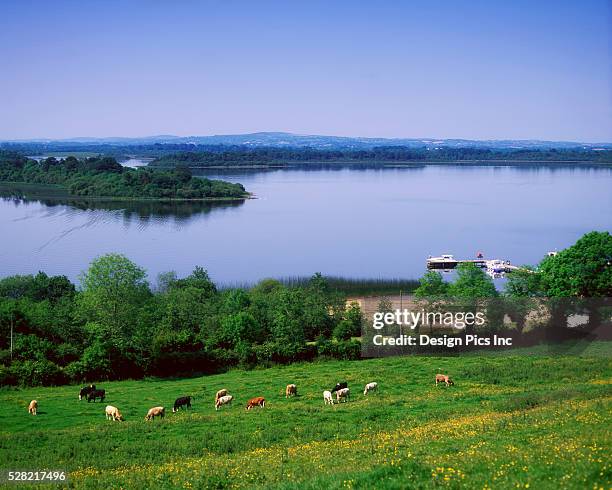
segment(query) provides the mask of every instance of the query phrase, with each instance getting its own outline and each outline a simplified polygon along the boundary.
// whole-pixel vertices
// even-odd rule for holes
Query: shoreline
[[[455,160],[451,161],[439,160],[434,161],[424,160],[398,161],[394,162],[388,161],[356,161],[352,160],[320,161],[316,160],[295,162],[263,164],[243,165],[236,164],[218,165],[188,166],[191,170],[216,170],[239,169],[251,170],[262,169],[286,169],[307,167],[312,165],[331,166],[353,166],[377,168],[398,168],[430,166],[494,166],[511,167],[534,166],[540,167],[574,165],[584,167],[612,167],[612,162],[599,162],[579,160],[505,160]],[[176,165],[145,165],[155,169],[173,169],[180,163]]]

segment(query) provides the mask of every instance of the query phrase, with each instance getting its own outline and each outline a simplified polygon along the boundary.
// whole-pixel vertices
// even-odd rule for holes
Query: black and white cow
[[[336,392],[340,390],[348,387],[348,383],[345,381],[341,382],[338,382],[335,386],[331,391],[332,393]]]
[[[79,400],[82,400],[84,397],[87,398],[88,394],[96,389],[95,385],[91,384],[91,385],[81,388],[79,392]]]

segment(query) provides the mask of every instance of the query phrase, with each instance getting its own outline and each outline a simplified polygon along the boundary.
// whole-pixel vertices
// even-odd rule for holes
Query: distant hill
[[[512,150],[520,149],[581,148],[587,149],[612,148],[612,143],[593,143],[558,141],[526,140],[478,140],[422,138],[371,138],[316,135],[300,135],[282,132],[260,132],[245,134],[179,137],[171,135],[160,135],[136,138],[116,137],[95,138],[91,137],[79,137],[67,139],[58,139],[0,140],[0,146],[41,146],[51,151],[55,148],[62,148],[94,146],[122,146],[179,145],[218,145],[256,147],[306,147],[314,149],[368,149],[384,146],[400,146],[410,148],[490,148]]]

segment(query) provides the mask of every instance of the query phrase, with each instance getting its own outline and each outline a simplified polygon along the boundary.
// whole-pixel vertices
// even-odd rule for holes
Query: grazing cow
[[[172,412],[175,413],[182,407],[184,406],[188,408],[191,408],[191,396],[187,396],[183,397],[180,397],[175,400]]]
[[[366,395],[370,392],[373,391],[377,391],[378,389],[378,384],[375,382],[371,382],[367,384],[366,384],[364,389],[364,393],[362,394]]]
[[[231,405],[233,399],[233,395],[225,395],[218,398],[215,403],[215,410],[217,410],[223,405]]]
[[[32,415],[37,415],[37,412],[38,404],[37,400],[32,400],[29,405],[28,408],[28,412]]]
[[[150,421],[156,417],[164,418],[165,414],[165,408],[160,406],[156,407],[150,408],[145,418],[146,421]]]
[[[327,404],[333,405],[333,396],[331,391],[327,391],[327,390],[323,392],[324,402],[325,406]]]
[[[288,398],[290,396],[297,396],[297,388],[295,384],[290,384],[286,386],[286,398]]]
[[[215,396],[215,405],[219,398],[220,398],[229,394],[227,389],[222,389],[218,391],[217,392]]]
[[[350,392],[349,388],[343,388],[341,389],[336,391],[337,403],[341,403],[340,402],[343,398],[345,402],[347,402],[350,396]]]
[[[450,386],[455,384],[454,383],[450,378],[448,375],[438,374],[436,374],[435,381],[436,386],[437,386],[439,382],[444,382],[446,386]]]
[[[114,407],[115,406],[107,405],[105,411],[107,420],[122,421],[124,421],[124,419],[118,408]]]
[[[88,386],[84,387],[80,389],[79,394],[79,400],[81,400],[88,395],[91,391],[96,390],[96,389],[95,385],[91,384]]]
[[[256,397],[249,400],[246,406],[246,410],[249,410],[254,407],[258,406],[262,408],[266,407],[265,406],[265,398],[263,397]]]
[[[334,388],[330,391],[333,393],[338,391],[339,390],[344,389],[348,387],[348,383],[345,381],[344,381],[336,384]]]
[[[93,400],[95,404],[96,398],[100,398],[100,402],[103,402],[105,398],[105,390],[103,389],[97,390],[99,389],[95,389],[95,390],[90,391],[87,396],[87,401],[90,402]]]

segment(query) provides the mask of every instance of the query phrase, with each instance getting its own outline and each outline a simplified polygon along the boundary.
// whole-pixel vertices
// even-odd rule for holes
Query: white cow
[[[349,388],[344,388],[337,391],[336,390],[337,403],[340,403],[341,399],[344,399],[345,402],[347,402],[349,398],[350,394],[350,392]]]
[[[216,400],[215,405],[215,410],[218,410],[222,405],[231,404],[233,397],[232,395],[224,395],[226,396],[222,396]]]
[[[366,395],[371,391],[376,391],[378,390],[378,386],[377,382],[371,382],[367,384],[366,384],[364,389],[364,393],[362,394]]]
[[[109,405],[107,405],[105,411],[107,420],[121,421],[125,420],[124,419],[120,412],[116,407]]]
[[[32,415],[37,415],[37,412],[38,404],[37,400],[32,400],[29,405],[28,408],[28,412]]]
[[[323,394],[324,399],[324,403],[325,405],[328,404],[333,405],[333,397],[331,391],[324,391]]]

